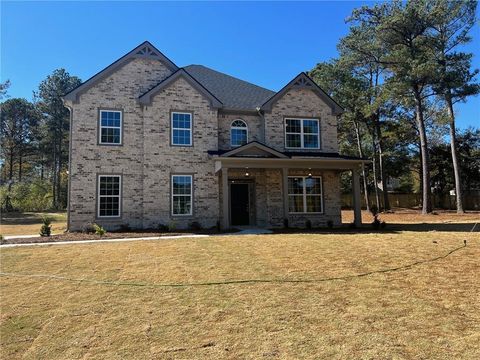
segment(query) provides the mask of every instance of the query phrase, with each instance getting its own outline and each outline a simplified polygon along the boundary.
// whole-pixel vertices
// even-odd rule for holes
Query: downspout
[[[266,144],[266,124],[264,114],[261,109],[260,107],[256,107],[257,114],[259,115],[262,120],[263,124],[263,128],[262,126],[263,131],[262,138],[263,136],[262,143]]]
[[[70,213],[70,209],[71,187],[71,178],[72,174],[71,170],[72,156],[72,145],[73,139],[72,135],[73,127],[73,107],[66,105],[64,99],[62,99],[65,107],[69,110],[70,117],[69,120],[69,141],[68,164],[68,173],[67,196],[67,227],[66,232],[70,231],[70,219],[71,221]]]

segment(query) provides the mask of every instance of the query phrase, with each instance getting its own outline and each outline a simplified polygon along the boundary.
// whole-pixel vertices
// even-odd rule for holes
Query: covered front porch
[[[269,228],[275,228],[287,226],[296,227],[306,227],[308,222],[312,227],[341,226],[341,204],[340,173],[347,171],[352,174],[352,185],[354,197],[354,221],[356,226],[361,226],[360,190],[359,171],[363,160],[337,157],[290,157],[280,153],[261,157],[251,151],[239,153],[234,151],[215,157],[215,173],[219,176],[220,212],[222,228],[226,229],[236,226],[253,226]]]

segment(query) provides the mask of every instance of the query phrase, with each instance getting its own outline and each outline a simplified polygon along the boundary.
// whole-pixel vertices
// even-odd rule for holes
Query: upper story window
[[[99,137],[100,135],[99,143],[109,145],[122,145],[122,111],[106,110],[100,110],[100,130]]]
[[[238,119],[239,120],[234,120],[231,125],[231,146],[234,147],[245,145],[248,141],[248,128],[246,123],[242,120]]]
[[[323,194],[321,177],[288,177],[288,184],[289,213],[323,213],[323,203],[322,198]]]
[[[171,112],[171,144],[178,146],[192,146],[192,114],[183,112]]]
[[[120,217],[121,205],[121,175],[99,175],[98,184],[98,217]]]
[[[171,179],[172,188],[171,192],[172,210],[172,215],[192,215],[192,199],[193,189],[192,185],[193,179],[192,175],[172,175],[172,181]]]
[[[319,119],[310,119],[288,118],[285,121],[285,143],[287,148],[316,149],[320,149],[320,138]]]

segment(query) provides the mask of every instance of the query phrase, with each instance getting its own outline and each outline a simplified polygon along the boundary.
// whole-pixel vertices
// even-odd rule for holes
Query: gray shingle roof
[[[222,73],[201,65],[189,65],[183,68],[210,92],[222,102],[224,107],[228,109],[254,110],[259,107],[275,94],[275,92],[236,78]]]

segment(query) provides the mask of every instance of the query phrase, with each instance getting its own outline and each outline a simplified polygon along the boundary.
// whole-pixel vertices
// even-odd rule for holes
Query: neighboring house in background
[[[355,221],[361,223],[358,172],[362,159],[338,155],[337,130],[337,117],[343,109],[313,82],[305,73],[301,73],[277,93],[199,65],[190,65],[180,69],[149,42],[145,42],[64,96],[64,102],[71,112],[68,223],[69,230],[80,230],[88,223],[95,222],[111,230],[126,224],[133,228],[153,228],[174,222],[177,227],[184,228],[197,221],[204,227],[213,227],[219,222],[223,228],[244,225],[267,227],[282,227],[287,219],[290,226],[305,226],[307,219],[315,226],[325,226],[329,220],[335,225],[341,224],[340,171],[352,171],[356,202]]]

